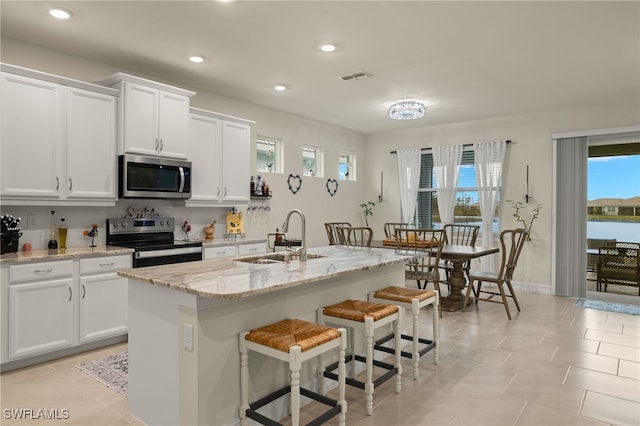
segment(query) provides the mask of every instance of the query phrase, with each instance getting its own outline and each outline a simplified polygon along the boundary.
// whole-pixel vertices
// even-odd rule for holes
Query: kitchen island
[[[404,262],[410,256],[401,252],[387,249],[328,246],[308,250],[309,260],[305,262],[250,263],[235,259],[210,260],[126,270],[118,273],[129,279],[129,380],[128,395],[130,412],[145,423],[156,425],[224,425],[237,423],[240,395],[239,385],[240,369],[238,346],[238,333],[290,317],[316,322],[316,309],[350,298],[366,300],[368,292],[390,285],[404,285]],[[281,386],[288,382],[288,369],[283,363],[252,353],[251,370],[251,401]],[[305,364],[301,379],[302,384],[314,381],[321,364],[317,361]],[[276,405],[276,417],[286,415],[286,404]]]

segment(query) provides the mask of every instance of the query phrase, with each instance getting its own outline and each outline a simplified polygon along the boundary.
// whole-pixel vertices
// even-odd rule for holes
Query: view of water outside
[[[602,239],[613,239],[626,242],[640,242],[640,155],[619,155],[621,156],[599,157],[588,158],[588,186],[589,214],[587,226],[587,238]]]

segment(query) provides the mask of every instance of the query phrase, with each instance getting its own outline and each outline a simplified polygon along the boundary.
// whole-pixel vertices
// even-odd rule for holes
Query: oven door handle
[[[184,168],[182,167],[178,167],[180,175],[180,186],[178,192],[181,193],[184,191],[185,181],[185,177]]]
[[[176,248],[155,250],[143,251],[138,251],[134,253],[135,258],[138,259],[158,257],[177,255],[195,253],[202,253],[202,247],[189,247],[187,248]]]

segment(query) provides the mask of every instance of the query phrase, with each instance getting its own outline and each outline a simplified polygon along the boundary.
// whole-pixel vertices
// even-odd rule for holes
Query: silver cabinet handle
[[[158,151],[159,146],[159,142],[157,137],[155,140],[155,150]]]
[[[86,288],[84,284],[82,286],[83,291],[82,298],[83,299],[85,299],[86,293]]]
[[[99,264],[100,267],[105,268],[110,268],[114,266],[114,263],[112,262],[108,263],[103,263]]]
[[[163,151],[163,141],[164,140],[160,139],[160,151]]]
[[[223,196],[226,196],[227,194],[227,187],[224,187],[224,192]]]
[[[73,190],[72,189],[72,184],[73,186],[72,182],[72,178],[69,178],[69,191]]]
[[[45,270],[36,270],[32,271],[36,274],[38,274],[42,275],[51,273],[54,270],[51,268],[49,268]]]
[[[70,286],[68,287],[69,291],[69,297],[68,301],[71,301],[72,299],[72,290]]]
[[[217,194],[215,195],[219,196],[220,194],[220,188],[218,185],[217,190]]]
[[[59,179],[60,178],[56,177],[56,191],[60,190],[59,189],[60,181],[59,183]]]

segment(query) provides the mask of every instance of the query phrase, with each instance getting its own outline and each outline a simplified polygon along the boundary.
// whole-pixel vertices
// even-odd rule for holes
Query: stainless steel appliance
[[[168,198],[187,199],[191,197],[191,162],[153,157],[126,154],[119,156],[118,162],[119,180],[119,198]]]
[[[202,241],[178,241],[174,239],[175,219],[168,217],[154,217],[152,218],[130,218],[106,219],[106,240],[109,245],[132,248],[135,250],[133,254],[133,268],[148,266],[203,260]]]

